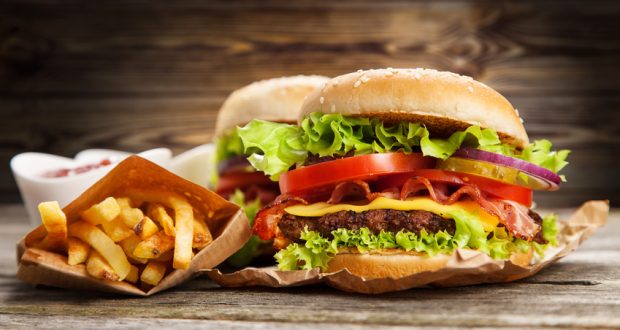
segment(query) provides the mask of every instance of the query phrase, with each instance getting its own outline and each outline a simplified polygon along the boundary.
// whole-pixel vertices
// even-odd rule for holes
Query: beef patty
[[[300,235],[303,229],[307,226],[309,231],[318,231],[323,237],[332,237],[331,232],[339,228],[343,228],[351,230],[357,230],[361,228],[367,228],[372,232],[377,234],[383,231],[396,233],[402,230],[419,234],[424,229],[430,233],[435,233],[439,231],[446,231],[453,235],[455,231],[455,223],[453,219],[445,219],[435,214],[425,211],[404,211],[384,209],[385,210],[370,210],[359,213],[352,211],[341,211],[325,215],[321,217],[305,217],[286,214],[279,220],[278,227],[286,238],[295,241],[299,241]]]
[[[445,219],[431,212],[418,210],[406,211],[384,209],[382,210],[370,210],[359,213],[352,211],[341,211],[318,217],[305,217],[292,215],[287,213],[280,219],[278,226],[285,237],[293,241],[299,242],[302,230],[307,226],[309,231],[317,231],[324,237],[332,237],[331,232],[339,228],[351,230],[358,230],[362,228],[367,228],[376,235],[382,231],[395,233],[401,230],[418,234],[424,229],[429,233],[434,233],[445,230],[453,236],[455,232],[455,223],[453,219]],[[542,218],[535,212],[530,210],[529,215],[537,224],[542,225]],[[532,241],[542,244],[549,243],[542,237],[542,230],[539,231]]]

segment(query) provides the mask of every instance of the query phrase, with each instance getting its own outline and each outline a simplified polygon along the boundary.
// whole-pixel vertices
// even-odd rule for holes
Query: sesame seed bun
[[[220,136],[229,130],[239,125],[245,125],[253,119],[260,119],[269,121],[295,123],[297,119],[300,108],[306,96],[317,88],[323,85],[329,78],[322,76],[299,76],[284,77],[258,81],[234,91],[226,100],[219,111],[215,129],[215,135]]]
[[[443,254],[438,254],[431,257],[423,253],[407,252],[397,252],[391,251],[374,251],[370,253],[340,252],[332,259],[328,263],[328,272],[335,272],[342,269],[346,269],[353,274],[367,278],[389,278],[396,279],[412,275],[423,272],[431,272],[440,270],[447,267],[452,256]],[[510,261],[514,264],[524,267],[530,264],[533,257],[533,252],[531,248],[527,253],[516,253],[511,256]]]
[[[406,121],[423,123],[434,136],[445,137],[458,130],[463,130],[472,125],[477,125],[497,131],[503,142],[522,148],[529,142],[527,134],[515,109],[503,96],[489,87],[471,78],[452,73],[426,69],[374,69],[346,74],[332,79],[325,85],[308,96],[301,109],[300,120],[313,112],[336,113],[353,116],[376,117],[389,122]]]

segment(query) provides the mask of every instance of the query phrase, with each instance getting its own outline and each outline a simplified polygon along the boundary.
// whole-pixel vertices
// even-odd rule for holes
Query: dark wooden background
[[[588,198],[608,198],[616,206],[620,200],[620,137],[620,3],[616,1],[521,1],[517,2],[443,1],[334,1],[322,3],[315,1],[159,1],[153,2],[0,0],[0,202],[15,202],[20,199],[8,166],[9,158],[22,151],[41,151],[70,156],[85,148],[99,147],[137,151],[165,145],[177,152],[211,141],[216,111],[229,92],[257,79],[296,74],[337,75],[362,68],[391,67],[426,67],[454,71],[475,77],[502,92],[520,111],[533,138],[549,137],[558,148],[572,148],[571,164],[565,172],[569,181],[558,193],[538,195],[538,200],[546,206],[573,206]]]

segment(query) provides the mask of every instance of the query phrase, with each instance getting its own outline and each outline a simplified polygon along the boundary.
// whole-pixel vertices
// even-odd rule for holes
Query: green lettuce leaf
[[[557,173],[569,163],[565,160],[571,152],[569,150],[551,151],[552,146],[551,142],[545,139],[535,141],[524,148],[523,152],[517,157],[533,163]]]
[[[230,131],[216,139],[215,143],[214,164],[219,164],[223,160],[238,156],[244,155],[243,143],[237,133],[236,129]],[[219,176],[217,171],[213,171],[210,176],[209,181],[209,185],[211,188],[215,188],[219,180]]]
[[[218,164],[223,160],[231,158],[237,156],[244,155],[244,150],[243,143],[241,139],[237,133],[235,129],[220,137],[215,141],[215,163]]]
[[[374,250],[389,249],[393,248],[424,253],[433,256],[440,253],[451,254],[458,248],[464,248],[478,250],[486,253],[494,259],[508,259],[514,253],[523,253],[533,248],[543,258],[545,249],[550,245],[557,245],[557,228],[555,215],[548,216],[543,219],[543,237],[550,242],[543,245],[533,242],[529,242],[511,237],[503,227],[495,228],[492,235],[484,231],[481,224],[475,220],[475,215],[459,211],[452,214],[456,224],[454,236],[444,231],[433,233],[428,233],[424,230],[419,234],[401,231],[397,233],[383,232],[374,235],[367,227],[356,230],[339,229],[332,231],[330,239],[321,236],[318,232],[310,231],[306,228],[302,231],[301,238],[305,243],[292,243],[285,249],[279,251],[275,256],[278,266],[282,270],[311,269],[318,267],[325,270],[330,259],[335,256],[340,248],[356,248],[362,253]]]
[[[554,246],[558,246],[557,238],[559,231],[557,224],[557,218],[558,218],[556,214],[552,214],[544,217],[542,224],[542,234],[544,239],[548,241],[550,245]]]
[[[308,153],[304,147],[298,126],[271,122],[260,120],[254,120],[242,128],[238,128],[237,132],[242,141],[245,153],[250,155],[248,158],[249,162],[257,169],[262,171],[271,176],[276,181],[280,174],[288,170],[293,164],[302,162],[307,158]]]
[[[227,259],[227,262],[231,265],[240,268],[248,265],[255,255],[257,250],[264,241],[261,240],[253,234],[241,249]],[[257,212],[258,212],[261,206],[258,198],[253,201],[247,201],[243,192],[237,189],[231,196],[229,200],[242,208],[248,218],[250,226],[252,226]]]
[[[420,149],[424,155],[442,159],[448,158],[461,146],[474,147],[525,160],[557,172],[567,165],[568,150],[552,151],[550,142],[546,140],[535,141],[521,151],[510,145],[502,144],[496,132],[490,129],[483,129],[478,126],[470,126],[466,130],[456,132],[446,139],[431,138],[425,126],[416,123],[402,122],[395,124],[386,124],[376,118],[371,119],[345,116],[341,114],[326,114],[315,112],[306,117],[299,126],[258,120],[254,120],[244,127],[238,130],[246,154],[250,154],[249,159],[253,166],[269,175],[275,180],[292,166],[296,164],[301,165],[310,154],[321,156],[344,156],[351,153],[357,155],[374,153],[399,152],[410,153]]]

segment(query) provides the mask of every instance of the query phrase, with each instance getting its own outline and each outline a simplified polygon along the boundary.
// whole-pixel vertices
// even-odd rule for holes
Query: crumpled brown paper
[[[213,235],[214,241],[196,254],[187,270],[175,270],[170,273],[156,286],[146,292],[130,283],[100,280],[87,275],[84,265],[69,266],[66,256],[31,247],[33,243],[42,239],[46,233],[45,228],[40,226],[29,233],[17,243],[18,278],[28,283],[80,290],[93,290],[141,296],[153,294],[180,284],[197,275],[199,270],[216,266],[239,249],[246,242],[250,235],[249,224],[244,212],[237,206],[227,201],[209,190],[181,178],[151,162],[137,156],[132,156],[120,163],[110,172],[63,209],[67,217],[68,223],[75,222],[79,217],[80,212],[109,196],[121,196],[128,188],[145,189],[168,190],[185,196],[197,211],[205,215],[208,226]]]
[[[484,253],[465,249],[458,249],[449,259],[445,267],[439,270],[424,272],[396,279],[386,278],[368,279],[352,274],[346,269],[331,273],[322,273],[318,270],[280,271],[275,267],[259,268],[246,268],[232,273],[224,274],[217,269],[205,270],[209,277],[220,285],[230,287],[253,286],[284,287],[323,283],[343,291],[370,294],[374,294],[404,290],[427,285],[441,287],[459,286],[485,283],[508,282],[518,280],[535,274],[543,268],[567,255],[574,250],[600,227],[606,223],[610,206],[607,201],[590,201],[583,204],[572,216],[567,222],[558,221],[559,230],[558,246],[550,248],[546,251],[544,259],[536,260],[533,264],[523,267],[509,261],[495,260]]]

